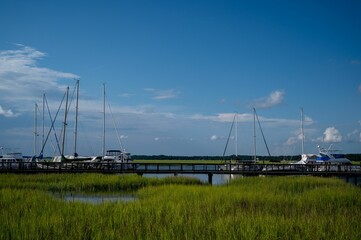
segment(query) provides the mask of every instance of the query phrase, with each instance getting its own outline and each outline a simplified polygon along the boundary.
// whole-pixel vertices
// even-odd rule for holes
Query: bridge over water
[[[357,178],[361,177],[361,165],[341,165],[319,164],[240,164],[229,164],[221,165],[217,164],[183,163],[149,163],[145,162],[135,163],[117,163],[99,162],[95,163],[91,162],[71,162],[67,163],[49,162],[23,162],[21,163],[0,163],[0,173],[23,173],[28,174],[51,173],[93,173],[116,174],[123,174],[130,173],[142,175],[145,174],[172,174],[176,175],[181,174],[204,174],[208,175],[208,182],[212,184],[213,175],[218,174],[227,174],[249,176],[257,176],[261,175],[268,176],[307,175],[328,177],[337,176],[335,177],[353,178],[357,185]]]

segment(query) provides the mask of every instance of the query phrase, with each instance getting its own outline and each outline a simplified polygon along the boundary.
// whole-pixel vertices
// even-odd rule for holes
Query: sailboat
[[[232,160],[229,160],[228,164],[227,161],[223,158],[225,158],[225,154],[227,150],[228,144],[230,139],[234,124],[236,121],[235,139],[235,158],[237,161],[238,157],[238,113],[236,113],[233,118],[233,120],[231,126],[226,143],[222,156],[224,163],[223,165],[219,166],[219,170],[223,171],[224,170],[229,170],[232,168],[231,163],[232,165]]]
[[[324,147],[317,146],[319,153],[317,154],[305,154],[304,151],[304,138],[305,140],[304,133],[304,119],[303,108],[301,108],[301,152],[302,150],[301,156],[301,160],[300,160],[294,164],[318,164],[322,163],[335,164],[349,164],[352,162],[348,159],[347,159],[345,155],[339,150],[332,149],[332,144],[327,148],[322,148]]]
[[[238,126],[237,128],[238,121],[237,116],[238,118],[238,113],[236,113],[232,122],[231,128],[227,141],[223,156],[224,157],[228,143],[233,127],[233,126],[236,121],[236,141],[235,139],[236,147],[236,158],[237,164],[233,167],[231,163],[226,163],[218,168],[221,170],[230,170],[234,171],[235,170],[239,170],[240,166],[239,164],[247,163],[251,164],[257,162],[256,143],[256,121],[257,121],[268,153],[270,157],[271,156],[261,125],[255,108],[253,108],[253,128],[254,148],[254,155],[253,159],[243,160],[239,160],[238,157],[238,152],[237,148],[238,142]],[[248,168],[253,168],[248,170],[261,170],[259,166],[251,166]],[[240,167],[244,168],[244,165]]]
[[[300,109],[301,117],[301,160],[298,161],[293,164],[311,164],[316,163],[317,154],[305,154],[304,151],[304,142],[305,138],[304,129],[304,115],[303,108]]]
[[[69,87],[67,87],[66,92],[66,101],[65,105],[64,118],[62,134],[62,140],[61,155],[59,156],[54,156],[53,161],[54,162],[82,162],[86,161],[89,162],[93,162],[99,159],[99,157],[95,156],[79,156],[77,152],[77,138],[78,116],[78,109],[79,87],[79,80],[77,80],[76,83],[75,87],[76,93],[75,122],[74,137],[74,154],[72,155],[65,155],[65,143],[66,135],[67,117],[69,110],[68,98],[69,92]]]
[[[113,122],[116,133],[120,147],[120,149],[117,149],[105,150],[105,119],[106,113],[105,109],[106,95],[105,84],[103,84],[103,142],[102,153],[103,151],[102,158],[102,162],[111,163],[121,163],[123,164],[118,166],[123,168],[132,168],[136,166],[132,164],[131,154],[125,150],[120,139],[115,122],[113,117]],[[109,109],[111,113],[112,114],[111,110],[109,105]]]
[[[16,168],[23,167],[28,168],[29,166],[29,162],[34,160],[36,159],[37,135],[38,135],[37,128],[37,114],[38,106],[36,102],[35,104],[34,119],[34,153],[33,157],[29,156],[25,156],[20,152],[8,152],[4,154],[0,155],[0,169],[10,168]],[[3,151],[4,147],[0,147],[1,151]]]

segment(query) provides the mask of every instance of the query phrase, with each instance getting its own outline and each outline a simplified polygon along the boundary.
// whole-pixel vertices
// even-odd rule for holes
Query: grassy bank
[[[165,180],[144,178],[137,176],[121,176],[90,174],[80,175],[0,175],[0,239],[361,239],[361,189],[345,183],[338,179],[303,177],[247,178],[238,179],[225,186],[216,186],[202,185],[196,180],[184,178],[170,178]],[[76,202],[65,202],[52,196],[48,191],[61,190],[103,191],[110,190],[137,189],[138,200],[126,203],[112,202],[95,205]]]

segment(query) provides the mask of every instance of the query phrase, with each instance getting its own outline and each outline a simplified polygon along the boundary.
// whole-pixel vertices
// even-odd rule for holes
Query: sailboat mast
[[[61,155],[64,156],[65,141],[65,137],[67,121],[68,104],[68,98],[69,86],[67,86],[66,93],[66,99],[65,110],[63,128],[62,149]]]
[[[259,119],[256,110],[255,113],[256,118],[260,131],[262,135],[263,140],[267,150],[269,157],[271,157],[271,155],[268,147],[267,142],[264,135]]]
[[[105,88],[105,83],[103,83],[103,143],[102,152],[102,156],[105,156],[105,93],[106,95]]]
[[[236,120],[235,118],[236,122],[236,126],[235,137],[235,150],[236,160],[238,156],[238,113],[236,113]]]
[[[75,122],[74,139],[74,156],[78,155],[77,154],[77,136],[78,120],[78,106],[79,90],[79,80],[77,80],[76,83],[76,105]]]
[[[44,146],[45,136],[44,137],[45,131],[45,124],[44,120],[45,112],[45,93],[43,94],[43,98],[42,113],[42,146]]]
[[[34,151],[33,149],[34,156],[36,156],[37,140],[37,133],[38,135],[37,130],[37,110],[38,106],[36,102],[35,104],[34,115]]]
[[[231,136],[233,129],[234,124],[236,117],[236,115],[234,115],[234,116],[231,127],[229,133],[226,143],[223,154],[223,160],[225,155],[228,145],[229,141],[229,140]],[[231,158],[230,161],[231,163]]]
[[[303,108],[301,108],[301,153],[304,154],[304,125],[303,120],[304,122]]]
[[[256,162],[257,159],[256,154],[256,110],[257,109],[253,108],[253,129],[254,145],[254,161]]]

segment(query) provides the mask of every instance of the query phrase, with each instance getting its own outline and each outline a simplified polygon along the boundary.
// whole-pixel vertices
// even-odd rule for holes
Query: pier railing
[[[212,178],[214,174],[225,174],[249,176],[273,176],[302,175],[323,176],[327,177],[332,176],[351,178],[355,179],[355,184],[357,184],[357,178],[361,178],[361,165],[355,165],[316,164],[244,164],[240,163],[234,164],[220,164],[188,163],[150,163],[146,162],[128,163],[100,162],[11,162],[0,162],[0,173],[23,173],[27,174],[52,173],[92,173],[121,174],[130,173],[142,175],[145,174],[208,174],[208,182],[212,184]]]
[[[320,175],[330,174],[334,175],[341,174],[341,175],[348,174],[358,175],[361,174],[361,165],[355,165],[318,164],[232,164],[226,164],[222,165],[216,164],[192,163],[149,163],[145,162],[133,163],[96,162],[9,162],[0,162],[0,173],[11,172],[37,173],[46,172],[91,172],[114,173],[132,173],[145,174],[149,173],[156,174],[176,173],[191,174],[221,174],[264,175],[301,175],[305,174]]]

